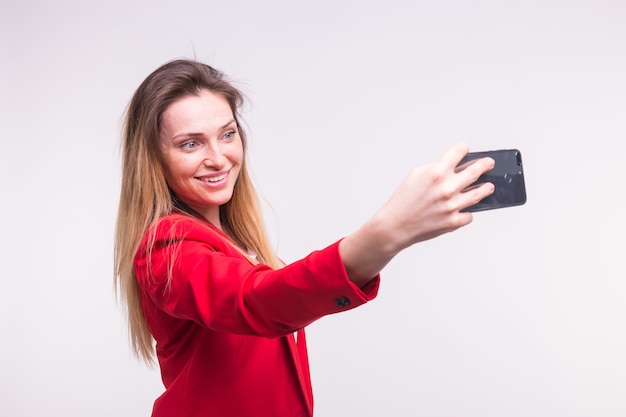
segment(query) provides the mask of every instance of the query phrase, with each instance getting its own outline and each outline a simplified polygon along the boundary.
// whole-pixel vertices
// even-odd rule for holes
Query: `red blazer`
[[[152,252],[148,251],[148,234],[142,242],[135,258],[135,270],[139,286],[143,311],[156,342],[156,349],[165,391],[155,402],[152,417],[247,417],[312,416],[313,400],[303,328],[320,317],[354,308],[374,298],[378,292],[379,276],[361,290],[349,281],[339,255],[338,242],[279,270],[274,270],[263,264],[255,265],[228,243],[228,238],[207,222],[180,214],[172,214],[158,223]],[[294,338],[294,332],[298,333],[298,342]],[[172,278],[169,284],[167,278],[170,273]]]

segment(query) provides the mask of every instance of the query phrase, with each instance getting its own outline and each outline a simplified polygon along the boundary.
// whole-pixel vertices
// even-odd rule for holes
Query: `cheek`
[[[239,139],[236,146],[233,150],[233,154],[232,159],[237,161],[236,162],[240,165],[241,165],[244,159],[244,150],[242,141]]]
[[[174,176],[170,169],[166,166],[164,168],[164,176],[167,184],[171,187],[175,177]]]
[[[163,171],[168,185],[172,186],[181,180],[181,179],[185,173],[185,165],[180,159],[174,158],[170,155],[164,155],[163,160]]]

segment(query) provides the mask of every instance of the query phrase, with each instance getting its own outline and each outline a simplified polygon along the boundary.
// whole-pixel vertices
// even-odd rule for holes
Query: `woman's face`
[[[198,96],[186,96],[172,103],[163,113],[159,140],[165,166],[166,179],[173,192],[186,204],[220,228],[219,207],[231,199],[234,187],[240,171],[244,156],[243,147],[234,116],[228,103],[222,95],[204,89]]]

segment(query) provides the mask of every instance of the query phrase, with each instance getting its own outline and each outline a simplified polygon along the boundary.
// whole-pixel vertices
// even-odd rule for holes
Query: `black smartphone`
[[[493,183],[495,187],[494,193],[478,203],[461,210],[465,212],[473,212],[522,205],[526,203],[526,190],[524,178],[524,172],[521,152],[516,149],[504,149],[499,150],[480,152],[470,152],[466,156],[460,163],[460,165],[472,160],[484,157],[491,157],[495,162],[494,168],[480,176],[480,178],[470,187],[487,182]]]

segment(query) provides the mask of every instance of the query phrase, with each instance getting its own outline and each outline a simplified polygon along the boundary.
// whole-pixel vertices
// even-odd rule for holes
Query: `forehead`
[[[220,128],[234,119],[233,113],[229,103],[223,95],[218,93],[207,90],[203,90],[197,95],[190,95],[181,97],[170,104],[165,110],[162,115],[161,126],[161,133],[169,136],[184,133],[188,130],[200,132],[211,131]]]

